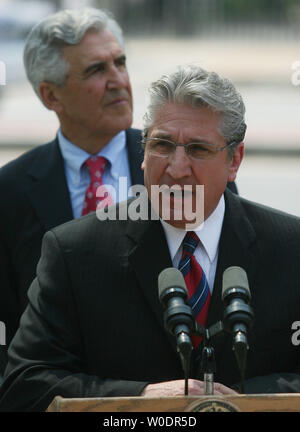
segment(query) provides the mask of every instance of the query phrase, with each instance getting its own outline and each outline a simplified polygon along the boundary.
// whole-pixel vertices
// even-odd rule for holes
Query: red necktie
[[[101,156],[93,156],[86,160],[85,164],[89,170],[91,181],[89,185],[86,190],[84,203],[82,213],[83,216],[97,209],[105,207],[113,202],[110,194],[106,190],[106,197],[103,193],[101,197],[96,197],[97,190],[101,185],[103,188],[102,176],[105,170],[108,160]],[[100,204],[103,200],[103,205]]]
[[[208,310],[211,296],[207,280],[204,272],[201,266],[196,259],[194,255],[194,252],[199,242],[199,238],[195,232],[189,231],[186,235],[183,242],[183,253],[179,265],[179,269],[183,274],[189,295],[189,299],[188,302],[192,309],[195,320],[201,325],[205,327]],[[197,347],[202,340],[202,337],[192,336],[192,341],[195,348]]]

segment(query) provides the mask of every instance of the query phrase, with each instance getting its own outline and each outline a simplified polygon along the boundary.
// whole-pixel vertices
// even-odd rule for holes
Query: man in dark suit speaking
[[[182,395],[184,390],[184,376],[174,337],[164,327],[163,313],[157,293],[158,275],[166,268],[176,266],[183,272],[190,295],[201,286],[203,295],[196,314],[207,328],[223,318],[223,305],[221,297],[223,271],[232,266],[240,266],[246,271],[251,292],[255,321],[249,335],[249,350],[245,378],[245,391],[249,393],[290,392],[300,391],[300,349],[291,342],[291,326],[299,317],[300,294],[299,290],[300,274],[299,261],[300,219],[248,201],[226,190],[226,183],[235,179],[243,157],[245,132],[244,105],[241,97],[230,81],[197,67],[184,67],[152,84],[150,102],[145,121],[143,170],[148,199],[144,201],[143,194],[131,200],[87,216],[57,227],[45,235],[37,275],[29,290],[29,304],[22,317],[20,327],[9,349],[9,362],[1,391],[0,410],[45,410],[56,394],[64,397],[153,396]],[[226,331],[213,341],[216,359],[215,394],[234,393],[240,377],[232,349],[232,335]],[[203,394],[203,383],[199,368],[200,357],[194,355],[189,382],[189,395]],[[198,206],[198,187],[204,186],[204,205]],[[190,205],[197,221],[190,219],[184,210]],[[171,191],[168,201],[164,201],[163,185]],[[159,186],[163,189],[157,201],[155,192]],[[169,212],[164,213],[166,202]]]
[[[99,9],[60,11],[45,19],[34,27],[28,37],[24,51],[24,61],[28,79],[45,107],[55,112],[60,122],[60,128],[54,141],[36,148],[1,168],[0,173],[1,214],[0,239],[0,320],[6,324],[6,344],[9,344],[18,326],[19,319],[27,304],[27,291],[35,275],[36,266],[40,256],[42,237],[47,230],[95,209],[96,201],[92,182],[112,185],[117,191],[116,198],[127,199],[127,189],[118,190],[118,179],[126,176],[128,188],[135,184],[143,184],[141,137],[141,130],[131,129],[133,104],[131,86],[127,70],[122,31],[117,22]],[[1,346],[3,358],[5,355],[5,347]],[[89,165],[90,157],[96,159]],[[0,376],[2,367],[0,357]]]

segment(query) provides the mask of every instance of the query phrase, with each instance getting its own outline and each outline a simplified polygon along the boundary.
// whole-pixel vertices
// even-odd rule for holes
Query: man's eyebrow
[[[156,133],[155,131],[152,137],[153,138],[159,138],[166,139],[171,141],[175,141],[174,140],[170,134],[166,132],[161,131],[157,131]],[[211,144],[209,141],[203,138],[195,137],[190,137],[185,141],[188,143],[196,143]]]
[[[88,75],[89,73],[95,69],[102,68],[103,68],[106,66],[107,62],[105,61],[98,61],[91,63],[83,72],[84,75]],[[125,54],[121,54],[114,59],[114,63],[125,62],[126,62],[126,58]]]
[[[87,67],[83,72],[84,75],[86,75],[90,73],[91,71],[100,67],[103,68],[105,66],[106,62],[104,61],[99,61],[92,63],[88,66]]]
[[[122,55],[117,56],[114,61],[115,63],[120,61],[125,62],[126,60],[126,55],[124,54],[120,54]]]
[[[166,132],[160,131],[154,132],[154,135],[151,137],[154,138],[160,138],[165,139],[172,140],[172,139],[171,135]]]

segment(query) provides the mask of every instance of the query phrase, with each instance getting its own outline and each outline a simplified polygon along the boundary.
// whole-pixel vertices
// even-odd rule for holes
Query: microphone
[[[160,273],[158,279],[158,288],[159,298],[164,310],[164,317],[165,327],[176,337],[177,349],[180,355],[182,367],[184,372],[185,382],[185,389],[184,394],[188,396],[188,382],[190,370],[191,359],[191,355],[193,347],[190,335],[195,328],[195,323],[191,308],[186,302],[188,298],[188,293],[182,272],[175,268],[167,268]]]
[[[247,338],[247,331],[252,326],[254,315],[252,309],[249,304],[251,299],[251,295],[248,282],[247,273],[240,267],[234,266],[226,269],[223,274],[222,299],[225,305],[223,322],[225,330],[232,332],[233,336],[233,348],[242,377],[243,377],[246,365],[246,359],[247,351],[249,348]]]
[[[182,273],[177,269],[172,267],[163,270],[159,275],[158,280],[158,288],[159,298],[164,310],[164,315],[165,327],[175,336],[179,352],[184,355],[189,353],[192,349],[192,344],[190,335],[195,327],[194,319],[191,308],[186,302],[188,298],[188,293]]]

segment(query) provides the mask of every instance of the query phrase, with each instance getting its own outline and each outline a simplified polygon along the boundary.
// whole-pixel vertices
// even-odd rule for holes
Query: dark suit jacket
[[[64,169],[64,164],[57,140],[55,140],[45,145],[40,146],[28,152],[0,169],[0,194],[1,198],[0,207],[0,300],[0,320],[6,324],[6,346],[0,346],[0,382],[6,363],[6,350],[19,325],[19,319],[27,304],[27,291],[36,273],[36,268],[40,255],[42,238],[46,231],[56,226],[73,219],[72,209]],[[126,133],[128,155],[132,184],[143,184],[144,182],[141,166],[143,155],[141,148],[141,131],[136,129],[128,129]],[[237,192],[236,184],[232,182],[228,185],[232,191]]]
[[[73,218],[71,203],[65,176],[64,164],[57,140],[47,143],[28,152],[0,169],[0,194],[1,198],[0,237],[0,320],[6,324],[6,343],[9,344],[18,327],[20,317],[27,304],[27,291],[35,276],[37,263],[40,256],[42,238],[46,231]],[[141,131],[136,129],[128,129],[126,133],[128,156],[132,184],[143,184],[143,173],[141,169],[143,154],[141,147]],[[5,346],[0,347],[0,374],[4,368],[6,353]]]
[[[138,396],[147,383],[183,378],[183,373],[173,337],[164,328],[162,309],[158,299],[157,278],[163,269],[172,265],[163,229],[159,221],[99,221],[94,213],[54,229],[45,236],[41,260],[38,265],[37,276],[29,291],[29,305],[21,320],[21,325],[9,349],[9,362],[4,383],[1,390],[0,410],[44,410],[56,395],[68,397]],[[222,319],[221,283],[223,271],[232,264],[245,268],[248,276],[255,316],[255,324],[249,337],[249,350],[246,374],[246,393],[300,392],[300,351],[291,341],[291,324],[299,319],[300,285],[300,219],[247,201],[227,191],[225,195],[226,208],[219,249],[219,256],[213,293],[208,318],[208,326]],[[239,373],[232,351],[232,338],[228,332],[214,339],[217,368],[215,380],[230,387],[239,382]],[[196,361],[190,376],[201,378]]]

